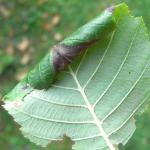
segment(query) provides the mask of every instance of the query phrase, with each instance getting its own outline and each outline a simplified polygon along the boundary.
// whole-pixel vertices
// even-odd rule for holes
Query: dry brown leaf
[[[31,54],[28,52],[27,52],[22,56],[21,60],[21,64],[25,65],[28,64],[31,58]]]
[[[7,18],[11,15],[11,11],[2,5],[0,5],[0,15],[1,13],[3,17]]]
[[[28,68],[26,66],[25,68],[19,69],[15,75],[15,79],[18,81],[22,80],[24,78],[28,71]]]
[[[55,15],[55,17],[54,15],[51,22],[53,25],[53,26],[57,25],[60,21],[60,16],[59,15]]]
[[[58,41],[62,40],[63,37],[62,36],[60,33],[56,33],[54,34],[54,38],[57,42]]]
[[[53,27],[54,26],[50,23],[52,22],[49,22],[45,23],[42,25],[43,29],[47,31],[51,31]]]
[[[48,1],[49,0],[38,0],[37,3],[39,5],[41,5]]]
[[[44,19],[48,19],[49,15],[50,17],[49,13],[43,13],[41,17]]]
[[[17,47],[19,51],[23,52],[26,51],[30,44],[29,39],[27,38],[23,38],[21,42],[19,43],[18,43]]]

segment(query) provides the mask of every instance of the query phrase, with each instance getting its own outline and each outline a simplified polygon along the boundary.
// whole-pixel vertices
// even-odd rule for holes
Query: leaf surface
[[[150,95],[150,77],[150,44],[145,25],[142,18],[135,18],[131,16],[126,5],[122,4],[116,8],[112,15],[116,26],[115,30],[109,35],[104,35],[103,38],[92,45],[81,55],[74,60],[66,69],[61,71],[57,76],[54,83],[47,89],[33,89],[21,99],[13,99],[13,101],[6,101],[4,107],[14,118],[21,126],[21,130],[25,136],[34,142],[40,145],[45,146],[54,140],[61,140],[64,134],[72,139],[75,143],[73,146],[73,150],[116,150],[119,144],[125,144],[131,137],[135,130],[135,122],[133,117],[139,109],[148,99]]]

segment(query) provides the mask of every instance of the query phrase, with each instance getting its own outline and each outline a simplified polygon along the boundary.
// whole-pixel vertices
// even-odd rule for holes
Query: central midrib
[[[86,104],[89,111],[94,119],[94,122],[98,128],[100,132],[100,133],[104,139],[106,143],[110,150],[116,150],[110,140],[108,136],[105,132],[102,126],[100,121],[97,117],[92,106],[89,102],[87,97],[84,91],[84,90],[80,84],[77,78],[75,73],[73,71],[71,67],[70,66],[68,67],[70,72],[73,77],[73,78],[75,81],[77,85],[78,89],[80,92]]]

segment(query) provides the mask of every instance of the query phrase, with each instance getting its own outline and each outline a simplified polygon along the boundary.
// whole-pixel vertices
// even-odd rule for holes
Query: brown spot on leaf
[[[23,101],[19,100],[14,100],[16,101],[12,101],[11,103],[13,107],[20,107],[22,105]]]
[[[113,6],[109,7],[105,10],[112,13],[114,11],[115,7]]]
[[[56,71],[62,70],[63,69],[69,64],[72,62],[74,57],[85,51],[85,49],[86,49],[92,44],[96,42],[95,40],[93,41],[82,43],[76,46],[69,46],[62,44],[61,43],[56,45],[52,48],[53,58],[54,67]]]

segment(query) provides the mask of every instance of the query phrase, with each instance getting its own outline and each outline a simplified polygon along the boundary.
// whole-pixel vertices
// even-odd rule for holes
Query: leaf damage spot
[[[5,103],[3,106],[6,110],[8,110],[12,108],[17,108],[21,106],[22,106],[23,102],[22,100],[13,100],[15,101],[10,101]]]

